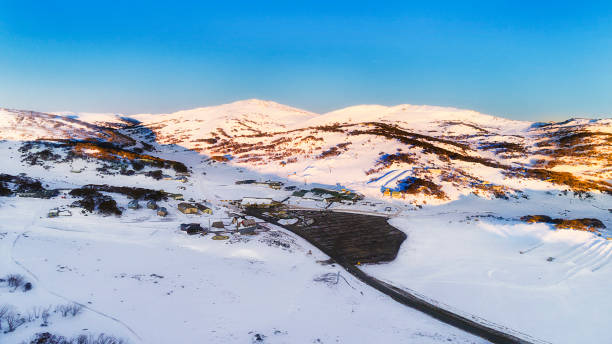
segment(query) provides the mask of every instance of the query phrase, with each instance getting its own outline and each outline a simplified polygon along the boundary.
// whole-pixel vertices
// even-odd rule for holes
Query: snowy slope
[[[571,120],[561,124],[542,124],[504,119],[467,110],[430,106],[402,105],[388,107],[377,105],[355,106],[321,115],[317,115],[266,101],[250,100],[220,106],[184,111],[167,115],[142,115],[133,117],[142,122],[142,128],[152,131],[156,142],[181,146],[221,160],[231,159],[233,164],[291,179],[333,185],[339,184],[364,194],[384,197],[384,189],[398,190],[407,203],[446,202],[474,192],[487,197],[509,197],[517,195],[516,183],[522,179],[536,179],[529,183],[537,189],[552,187],[563,188],[568,186],[574,190],[593,189],[593,185],[582,187],[574,187],[584,181],[595,182],[597,190],[612,190],[612,185],[604,183],[612,177],[610,120]],[[441,190],[405,193],[399,177],[406,174],[435,183]],[[524,169],[549,169],[554,173],[571,173],[572,180],[561,174],[553,175]],[[567,148],[566,136],[572,136],[568,128],[582,135],[575,138]],[[393,182],[383,178],[394,176]]]
[[[296,123],[300,123],[317,115],[312,113],[283,105],[270,101],[265,101],[253,99],[218,106],[214,106],[176,112],[177,113],[155,115],[147,114],[131,116],[132,118],[141,122],[152,129],[163,128],[163,130],[155,131],[158,135],[157,142],[168,143],[178,143],[177,138],[188,140],[193,140],[207,137],[214,133],[222,135],[250,135],[259,133],[265,130],[281,130]],[[220,128],[225,132],[219,132]]]
[[[411,238],[402,247],[396,260],[388,264],[365,267],[369,273],[429,297],[460,313],[478,316],[493,322],[553,343],[606,343],[612,340],[609,332],[610,310],[612,303],[609,299],[607,286],[612,279],[612,241],[581,231],[555,231],[545,224],[527,224],[517,221],[520,216],[533,213],[572,217],[595,217],[612,224],[612,214],[605,207],[611,204],[610,197],[596,197],[588,201],[580,201],[573,197],[532,191],[529,201],[508,203],[500,200],[487,200],[471,197],[440,207],[431,207],[392,219],[390,223],[404,231]]]
[[[391,107],[376,105],[361,105],[349,107],[324,114],[305,123],[307,125],[321,125],[335,123],[353,123],[382,121],[407,125],[414,129],[421,130],[434,130],[437,122],[451,121],[477,125],[487,129],[494,130],[501,134],[518,134],[525,131],[531,124],[530,122],[510,120],[479,113],[475,111],[454,108],[422,105],[403,104]]]
[[[11,304],[24,314],[35,308],[77,302],[85,306],[82,315],[65,318],[53,313],[49,327],[41,328],[38,318],[9,333],[0,333],[0,343],[19,343],[44,330],[69,336],[79,333],[106,333],[127,339],[131,343],[249,343],[263,337],[265,343],[371,343],[478,343],[486,342],[401,305],[370,288],[336,266],[321,264],[327,257],[303,239],[268,223],[270,231],[253,236],[232,233],[227,241],[211,240],[211,236],[189,236],[177,229],[181,223],[197,222],[206,227],[219,220],[230,226],[230,213],[237,211],[226,201],[263,196],[296,207],[388,216],[390,224],[408,234],[395,261],[385,264],[363,266],[364,271],[406,290],[412,290],[460,314],[553,343],[610,342],[608,288],[612,278],[612,248],[608,239],[612,225],[612,196],[597,188],[610,178],[612,120],[574,119],[558,123],[536,123],[507,120],[466,110],[427,106],[357,106],[320,115],[267,101],[249,100],[229,104],[159,115],[139,115],[128,118],[113,114],[49,114],[1,109],[0,154],[5,160],[0,172],[37,178],[48,189],[64,189],[58,197],[47,200],[0,196],[0,272],[23,274],[35,287],[29,292],[13,291],[0,281],[0,305]],[[180,201],[169,198],[158,203],[171,211],[167,218],[159,218],[151,209],[129,209],[127,196],[109,193],[123,211],[122,217],[94,214],[67,207],[77,199],[65,191],[88,184],[139,187],[175,193],[210,206],[213,215],[185,215],[176,210]],[[78,139],[113,143],[134,159],[104,161],[95,149],[92,155],[71,156],[73,146],[28,144],[39,139]],[[365,196],[361,201],[327,203],[318,195],[293,196],[293,190],[277,190],[260,185],[236,184],[240,180],[278,180],[299,190],[317,187],[353,190]],[[526,224],[519,217],[537,214],[566,219],[597,218],[607,227],[596,232],[557,230],[550,223]],[[591,181],[590,190],[572,193],[572,186],[521,172],[533,169],[572,173],[570,177]],[[149,164],[136,171],[134,162],[150,159],[135,153],[137,149],[143,154],[184,163],[190,172],[183,183],[180,173],[166,166]],[[423,184],[392,197],[383,193],[416,178]],[[55,206],[73,210],[70,217],[46,218],[47,212]],[[340,273],[337,283],[317,282],[320,276]],[[158,181],[149,174],[158,170],[164,175]]]
[[[71,119],[73,119],[90,124],[103,127],[116,127],[128,125],[136,123],[135,121],[121,114],[117,113],[99,113],[79,112],[63,111],[61,112],[53,112],[52,114]]]
[[[80,315],[68,318],[52,312],[48,327],[41,327],[42,320],[35,319],[8,333],[0,334],[1,343],[19,343],[44,330],[67,336],[104,333],[125,339],[130,343],[249,343],[263,337],[265,343],[363,343],[381,340],[390,343],[482,343],[486,342],[401,305],[363,284],[337,266],[317,263],[329,258],[304,240],[270,224],[270,231],[257,236],[232,235],[229,241],[210,240],[212,236],[189,236],[178,230],[179,224],[194,222],[208,224],[212,221],[230,221],[221,199],[251,196],[285,197],[287,193],[264,188],[238,187],[233,182],[245,174],[229,166],[203,164],[196,152],[174,152],[171,146],[158,153],[186,162],[194,170],[188,184],[173,180],[155,181],[142,175],[102,175],[96,170],[102,163],[90,159],[80,173],[70,173],[75,162],[55,162],[49,167],[19,163],[18,142],[2,142],[0,146],[3,155],[11,158],[0,172],[16,175],[22,172],[40,179],[51,188],[72,188],[91,183],[159,188],[213,204],[214,215],[184,215],[175,210],[179,202],[171,199],[158,203],[170,209],[169,217],[160,218],[150,209],[127,210],[128,198],[114,195],[119,205],[126,209],[121,217],[104,217],[72,209],[71,217],[45,218],[47,211],[55,207],[66,207],[76,199],[64,192],[58,198],[46,200],[0,196],[0,272],[22,274],[34,286],[30,292],[13,291],[0,282],[0,305],[8,304],[25,316],[37,309],[77,302],[85,307]],[[339,283],[318,282],[314,280],[325,274],[339,275]]]
[[[92,139],[113,142],[117,144],[125,144],[129,142],[129,138],[118,135],[113,131],[102,127],[65,116],[29,111],[15,110],[0,108],[0,139],[20,141],[46,139],[73,139],[88,140]]]
[[[0,300],[14,304],[25,314],[34,307],[79,302],[87,307],[80,316],[69,318],[52,315],[49,328],[41,328],[38,321],[24,325],[13,332],[0,335],[2,343],[19,343],[44,329],[70,336],[83,333],[106,333],[121,337],[132,343],[250,343],[258,333],[265,336],[265,343],[306,343],[319,342],[363,343],[383,340],[388,343],[485,343],[480,340],[398,304],[364,285],[336,267],[318,265],[315,260],[326,259],[321,253],[307,254],[313,248],[302,240],[280,231],[277,239],[295,241],[290,251],[270,244],[259,237],[232,243],[188,236],[176,230],[180,219],[161,222],[153,215],[145,216],[134,211],[120,219],[77,216],[67,219],[38,219],[38,213],[53,205],[54,201],[31,202],[17,199],[1,202],[0,219],[11,226],[2,225],[0,269],[4,272],[24,274],[35,286],[31,292],[12,292],[0,287]],[[319,275],[339,272],[346,280],[332,285],[312,280]]]

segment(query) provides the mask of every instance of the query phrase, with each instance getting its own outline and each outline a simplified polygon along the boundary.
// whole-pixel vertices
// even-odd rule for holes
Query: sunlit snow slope
[[[375,105],[359,105],[319,115],[267,101],[247,100],[219,106],[203,108],[162,115],[139,115],[133,117],[141,122],[141,127],[152,131],[157,142],[177,145],[195,150],[218,161],[227,161],[259,171],[298,181],[340,185],[371,196],[392,197],[414,203],[441,203],[472,193],[487,197],[521,197],[520,192],[526,188],[542,189],[552,184],[578,192],[595,190],[608,193],[612,188],[608,182],[612,177],[612,119],[596,120],[574,119],[559,123],[538,123],[510,120],[461,109],[430,106],[402,105],[390,107]]]

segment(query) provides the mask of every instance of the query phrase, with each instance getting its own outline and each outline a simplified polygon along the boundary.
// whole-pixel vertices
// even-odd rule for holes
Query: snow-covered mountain
[[[170,114],[146,115],[136,115],[131,117],[154,129],[164,129],[155,132],[163,136],[158,137],[159,141],[165,143],[172,141],[179,143],[183,141],[175,141],[180,138],[187,141],[204,137],[215,131],[219,135],[229,135],[234,136],[260,134],[263,129],[279,131],[304,122],[317,116],[316,114],[269,101],[251,99],[227,104],[182,111]],[[228,131],[224,134],[221,130]]]
[[[407,105],[359,105],[320,115],[268,101],[248,100],[167,114],[134,115],[0,110],[0,236],[0,343],[50,343],[54,336],[101,338],[98,342],[120,343],[100,332],[134,343],[373,343],[487,343],[494,340],[478,331],[467,332],[453,321],[439,321],[380,292],[394,288],[438,309],[527,343],[611,342],[608,287],[612,279],[612,155],[612,119],[572,119],[554,124],[516,121],[454,108]]]
[[[98,140],[123,145],[131,143],[131,139],[119,134],[109,128],[97,125],[76,119],[71,116],[64,116],[55,114],[0,108],[0,139],[5,140],[25,141],[30,140],[45,140],[43,139],[56,140],[74,139],[85,140]]]
[[[267,101],[247,100],[219,106],[183,111],[171,114],[133,116],[142,123],[139,129],[146,128],[154,133],[150,138],[159,143],[177,145],[194,150],[220,161],[231,160],[233,164],[295,180],[335,185],[339,184],[371,196],[389,194],[416,202],[445,202],[473,192],[501,197],[514,194],[525,186],[517,185],[527,180],[531,187],[540,188],[546,183],[557,183],[578,191],[597,189],[611,192],[612,187],[608,182],[612,177],[611,120],[571,120],[561,123],[536,123],[504,119],[468,110],[429,106],[401,105],[390,107],[375,105],[355,106],[319,115]],[[419,177],[418,191],[409,186],[416,181],[405,177]]]

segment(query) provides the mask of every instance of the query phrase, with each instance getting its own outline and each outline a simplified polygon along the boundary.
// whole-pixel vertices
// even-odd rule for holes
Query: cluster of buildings
[[[245,207],[252,207],[267,208],[275,206],[280,204],[280,202],[275,201],[271,198],[246,197],[245,197],[240,201],[240,206]]]
[[[254,180],[242,180],[240,181],[236,181],[235,184],[238,185],[256,185],[265,186],[275,190],[280,190],[284,184],[283,182],[277,181],[272,181],[268,180],[268,181],[261,182]]]
[[[189,202],[182,202],[177,205],[177,209],[181,212],[185,214],[205,214],[212,215],[213,213],[212,209],[209,207],[203,204],[195,202],[187,203]]]
[[[153,210],[155,210],[157,215],[161,217],[164,217],[168,215],[168,211],[167,208],[163,207],[159,207],[155,201],[154,200],[150,200],[146,202],[146,208]],[[141,207],[138,200],[133,200],[128,203],[128,208],[134,210],[140,209]]]
[[[72,212],[70,210],[62,208],[54,208],[48,211],[47,217],[52,218],[68,216],[72,216]]]
[[[178,174],[174,177],[171,176],[166,174],[163,174],[162,177],[163,180],[172,180],[184,183],[187,183],[188,181],[187,175],[182,174],[180,173],[176,173]]]
[[[399,191],[395,191],[389,188],[383,188],[383,190],[382,192],[384,197],[388,197],[395,198],[400,199],[398,198],[402,198],[405,196]]]
[[[231,223],[227,223],[222,220],[217,220],[210,223],[207,227],[203,227],[200,223],[184,223],[179,226],[180,230],[192,235],[198,234],[203,235],[210,233],[215,235],[211,238],[214,240],[226,240],[230,237],[225,234],[238,233],[242,235],[255,235],[260,232],[267,231],[268,228],[257,223],[255,219],[248,219],[235,213],[231,218]]]

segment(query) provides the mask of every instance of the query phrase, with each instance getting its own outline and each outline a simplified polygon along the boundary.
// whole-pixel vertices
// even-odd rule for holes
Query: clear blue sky
[[[539,120],[561,119],[571,116],[610,117],[612,113],[612,1],[578,1],[396,1],[209,1],[52,1],[0,0],[0,106],[47,111],[62,110],[123,113],[164,112],[223,103],[246,98],[268,99],[318,112],[323,112],[350,105],[369,103],[392,105],[404,103],[455,106],[518,119]]]

